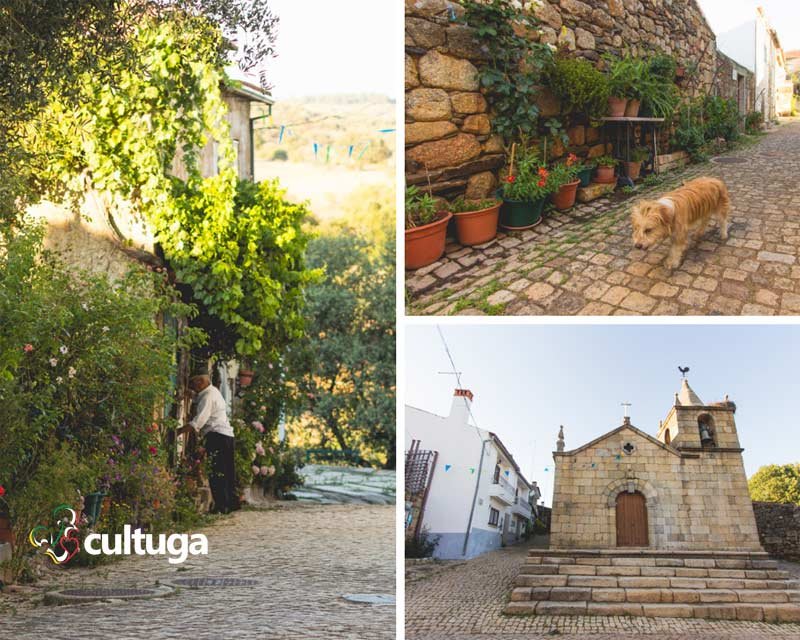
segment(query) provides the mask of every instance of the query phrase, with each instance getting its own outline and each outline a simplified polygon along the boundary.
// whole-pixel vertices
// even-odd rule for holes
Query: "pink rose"
[[[265,451],[262,443],[258,442],[255,447],[256,453],[259,455],[264,455]]]
[[[269,475],[269,469],[267,466],[263,466],[260,468],[260,472],[262,476],[266,476]]]
[[[259,467],[255,465],[254,464],[251,468],[252,471],[254,475],[258,475],[260,471]]]
[[[28,353],[34,350],[34,348],[32,344],[29,343],[24,345],[23,350],[27,353]]]

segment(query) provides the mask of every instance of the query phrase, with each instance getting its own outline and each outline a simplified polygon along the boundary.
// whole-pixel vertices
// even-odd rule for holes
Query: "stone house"
[[[165,266],[164,259],[152,232],[144,221],[128,203],[110,202],[100,193],[88,191],[76,211],[65,204],[45,201],[29,208],[28,215],[45,223],[46,232],[44,245],[69,263],[86,270],[106,274],[113,279],[121,278],[134,263],[158,267]],[[257,82],[233,67],[226,70],[231,81],[222,87],[223,97],[228,109],[227,117],[236,155],[236,168],[240,177],[252,180],[254,151],[253,120],[259,118],[261,110],[269,113],[274,100],[261,89]],[[182,420],[189,412],[189,396],[186,385],[191,372],[188,354],[177,354],[179,375],[176,381],[177,402],[170,410],[171,416]],[[238,362],[230,361],[218,364],[212,373],[231,410],[233,405]],[[210,139],[199,156],[199,165],[204,176],[214,175],[217,171],[217,143]],[[173,165],[173,174],[179,177],[186,175],[178,156]],[[171,319],[163,318],[159,322],[169,325]]]
[[[736,408],[729,400],[704,404],[684,378],[673,404],[654,437],[634,427],[628,418],[617,428],[574,450],[563,451],[563,439],[554,455],[555,469],[551,547],[606,549],[631,546],[673,550],[761,550],[750,498],[734,416]]]
[[[744,66],[718,50],[717,55],[717,70],[713,88],[713,94],[727,99],[734,100],[737,105],[740,116],[745,116],[754,109],[754,100],[755,96],[754,85],[754,74]]]
[[[464,8],[450,0],[406,0],[405,47],[406,182],[410,185],[431,185],[433,193],[449,197],[464,193],[469,198],[484,198],[496,188],[498,170],[506,163],[502,141],[493,134],[488,106],[479,88],[478,70],[487,53],[474,38],[471,30],[462,23]],[[605,52],[619,53],[626,50],[634,54],[657,50],[673,55],[688,67],[697,68],[692,78],[682,88],[687,95],[709,92],[716,72],[716,48],[715,37],[696,0],[667,3],[657,0],[542,0],[525,4],[541,22],[540,42],[563,46],[580,56],[595,61]],[[567,123],[568,149],[582,157],[595,158],[607,152],[598,129],[578,123]],[[542,120],[560,115],[560,104],[546,88],[542,88],[539,105]],[[558,143],[552,150],[552,157],[559,158],[568,150]],[[663,131],[660,147],[668,150],[669,132]]]
[[[495,433],[473,426],[469,420],[473,393],[465,389],[455,389],[449,416],[439,416],[415,407],[406,406],[406,535],[415,535],[423,530],[439,540],[433,556],[442,559],[458,559],[471,558],[496,548],[520,541],[524,536],[535,512],[537,502],[541,494],[538,486],[525,478],[513,456]],[[428,467],[418,475],[412,472],[424,458]],[[416,481],[424,476],[425,481]]]

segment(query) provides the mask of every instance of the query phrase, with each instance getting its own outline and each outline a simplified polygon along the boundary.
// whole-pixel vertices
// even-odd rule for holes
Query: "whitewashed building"
[[[759,7],[754,18],[731,30],[717,35],[717,45],[719,50],[754,73],[754,100],[755,110],[761,112],[767,121],[791,111],[792,83],[788,76],[784,56],[777,33],[767,18],[763,8]]]
[[[433,556],[443,559],[470,558],[522,539],[535,511],[540,492],[536,484],[526,480],[513,457],[495,433],[470,425],[470,409],[473,398],[472,391],[456,388],[449,416],[443,417],[418,408],[406,406],[406,535],[416,535],[423,531],[439,540]]]

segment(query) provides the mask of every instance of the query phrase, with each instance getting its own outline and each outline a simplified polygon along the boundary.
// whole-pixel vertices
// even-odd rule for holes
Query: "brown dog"
[[[666,238],[670,238],[671,244],[666,266],[672,270],[680,265],[690,240],[690,236],[697,238],[703,234],[712,215],[717,219],[722,240],[727,239],[730,204],[728,192],[724,182],[715,178],[704,177],[693,180],[666,194],[657,201],[640,201],[633,208],[631,218],[633,229],[633,243],[637,249],[650,249]]]

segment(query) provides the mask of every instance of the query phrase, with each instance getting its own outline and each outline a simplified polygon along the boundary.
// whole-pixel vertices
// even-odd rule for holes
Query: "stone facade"
[[[462,23],[463,7],[448,0],[406,0],[406,55],[405,78],[406,102],[406,179],[408,184],[431,185],[433,192],[447,197],[463,194],[470,198],[484,198],[496,188],[498,169],[506,163],[502,142],[491,134],[491,118],[478,84],[478,70],[487,53]],[[714,35],[695,1],[657,0],[542,0],[524,3],[527,9],[535,13],[541,24],[539,37],[542,42],[565,46],[576,54],[596,62],[604,52],[619,53],[626,50],[634,54],[660,50],[673,55],[688,67],[697,64],[697,71],[685,87],[687,93],[708,90],[716,68],[716,49]],[[597,157],[606,152],[598,130],[581,123],[566,122],[570,148],[557,145],[551,157],[559,157],[569,150],[583,157]],[[560,115],[560,104],[544,87],[539,102],[542,118]],[[669,135],[666,131],[661,145],[667,144]]]
[[[755,88],[754,75],[751,71],[719,51],[717,51],[717,69],[714,81],[714,94],[735,101],[740,115],[744,116],[754,109]]]
[[[676,551],[697,550],[740,551],[761,551],[734,419],[735,406],[728,402],[704,405],[685,382],[656,438],[634,427],[628,419],[618,428],[575,450],[554,453],[556,465],[551,532],[551,549],[612,549],[617,547],[617,498],[623,492],[643,494],[646,507],[647,546],[652,549]]]
[[[760,540],[765,550],[773,556],[796,561],[800,560],[800,505],[765,502],[753,502],[753,508],[758,529]]]

